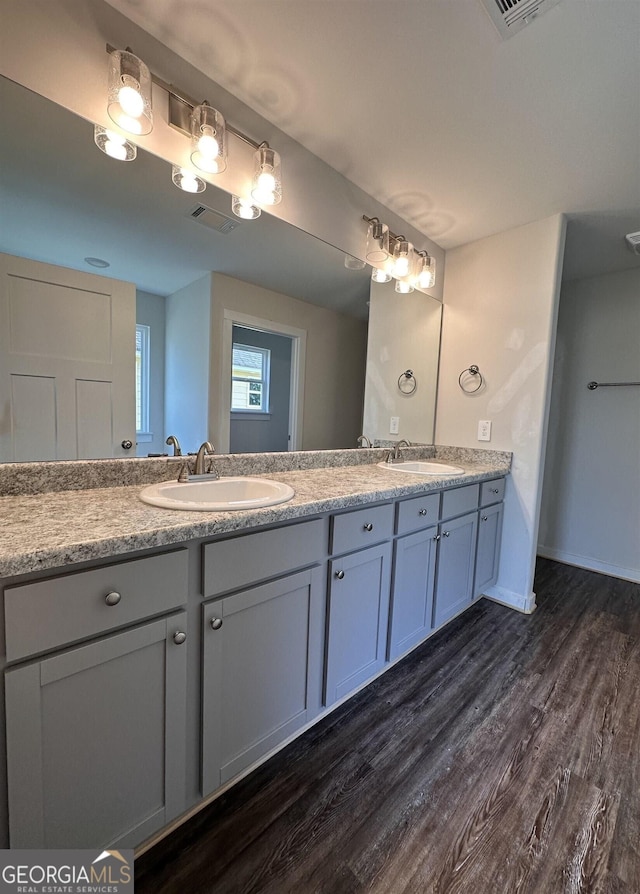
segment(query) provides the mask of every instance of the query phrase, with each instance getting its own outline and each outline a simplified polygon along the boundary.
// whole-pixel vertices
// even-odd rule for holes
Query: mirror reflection
[[[0,99],[5,120],[15,122],[1,134],[0,208],[0,461],[164,454],[167,435],[177,435],[185,452],[195,450],[203,440],[212,440],[218,452],[353,447],[362,429],[370,277],[367,270],[346,269],[342,251],[264,213],[255,221],[242,221],[231,213],[230,196],[210,185],[198,196],[179,191],[171,181],[171,165],[144,152],[132,163],[112,161],[93,145],[93,125],[6,79],[0,79]],[[425,441],[431,441],[434,415],[425,405]],[[439,332],[434,345],[423,346],[437,364]]]

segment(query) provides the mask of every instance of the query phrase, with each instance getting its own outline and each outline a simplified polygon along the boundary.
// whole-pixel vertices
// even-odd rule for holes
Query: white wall
[[[417,292],[401,295],[395,292],[394,283],[372,284],[370,293],[369,324],[365,389],[363,433],[372,440],[406,439],[412,442],[433,444],[442,305],[430,297]],[[412,369],[417,387],[412,394],[403,394],[398,387],[398,378],[406,369]],[[390,416],[398,416],[400,420],[398,435],[390,433]]]
[[[562,284],[547,456],[543,493],[538,551],[547,557],[640,582],[640,387],[602,388],[589,392],[587,382],[640,381],[640,270],[633,270]]]
[[[354,446],[361,429],[367,335],[367,322],[217,273],[212,276],[211,360],[212,366],[211,418],[217,431],[224,431],[223,390],[229,387],[229,372],[222,369],[222,346],[224,313],[225,309],[307,331],[302,449],[324,449]]]
[[[564,248],[565,220],[559,215],[475,242],[448,252],[436,429],[436,443],[472,447],[484,447],[513,452],[512,472],[507,484],[499,582],[488,595],[528,612],[535,606],[533,583],[551,373],[554,347],[560,272]],[[486,383],[476,395],[464,395],[458,384],[459,373],[472,364],[478,364]],[[491,443],[479,443],[476,439],[479,419],[490,419],[493,424]]]
[[[196,451],[205,440],[212,440],[208,417],[210,382],[210,358],[211,276],[207,275],[166,298],[165,406],[165,433],[177,435],[184,453]]]
[[[153,441],[137,444],[137,456],[145,456],[150,453],[163,453],[165,449],[164,422],[165,368],[165,297],[138,290],[136,290],[136,323],[150,326],[149,391],[149,415],[150,431],[153,435]]]

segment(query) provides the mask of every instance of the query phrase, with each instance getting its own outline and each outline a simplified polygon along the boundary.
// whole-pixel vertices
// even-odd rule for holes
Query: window
[[[136,409],[136,428],[137,434],[149,433],[149,393],[150,389],[149,368],[150,340],[150,327],[146,325],[136,324],[136,341],[135,358],[136,362],[135,375]]]
[[[232,383],[231,410],[235,411],[255,413],[269,413],[269,390],[270,350],[261,348],[234,343],[232,357]]]

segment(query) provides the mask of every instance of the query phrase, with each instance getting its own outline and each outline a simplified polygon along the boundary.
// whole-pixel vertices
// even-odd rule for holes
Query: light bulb
[[[409,271],[409,261],[408,257],[398,257],[395,262],[394,269],[394,275],[400,277],[404,277],[408,275]]]
[[[198,149],[203,156],[208,160],[214,159],[219,154],[219,144],[215,137],[213,130],[209,127],[204,127],[202,136],[198,139]]]
[[[232,210],[235,215],[243,219],[248,220],[257,219],[261,214],[261,209],[251,203],[248,199],[237,196],[232,196]]]
[[[254,173],[251,194],[252,198],[261,205],[276,205],[282,200],[282,184],[280,166],[280,158],[278,153],[266,146],[260,146],[254,155]]]
[[[386,283],[392,280],[392,274],[384,269],[374,268],[372,274],[371,278],[373,282],[380,283]]]
[[[125,160],[127,152],[126,153],[125,139],[110,131],[107,131],[107,139],[104,145],[104,147],[106,154],[113,158],[120,160]]]
[[[124,85],[118,92],[118,100],[122,109],[126,116],[133,118],[139,118],[142,114],[144,110],[144,101],[139,91],[139,85],[134,79],[123,76],[122,80]]]
[[[172,181],[177,187],[186,192],[193,193],[197,193],[204,192],[206,188],[206,182],[192,171],[174,164],[172,167]]]
[[[100,125],[94,125],[94,141],[99,148],[106,154],[112,158],[117,160],[128,161],[135,160],[137,153],[137,147],[123,136]]]
[[[395,284],[395,291],[402,294],[408,294],[414,291],[414,287],[408,282],[398,280]]]

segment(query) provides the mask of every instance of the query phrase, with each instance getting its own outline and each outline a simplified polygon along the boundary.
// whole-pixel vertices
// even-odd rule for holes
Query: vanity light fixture
[[[433,287],[435,283],[435,277],[436,263],[435,258],[429,256],[425,250],[418,253],[418,258],[416,280],[416,284],[419,288],[424,289]]]
[[[227,166],[226,131],[225,119],[222,114],[205,102],[194,107],[191,117],[191,162],[199,169],[207,173],[213,174],[222,173]]]
[[[113,49],[109,55],[109,70],[107,112],[110,118],[122,129],[131,134],[142,135],[150,133],[153,127],[153,120],[151,90],[151,75],[147,65],[130,51]]]
[[[222,173],[227,168],[227,135],[231,134],[254,148],[254,167],[251,194],[254,202],[263,206],[279,204],[282,200],[281,156],[265,141],[257,142],[225,121],[224,116],[205,101],[199,103],[174,86],[164,81],[148,69],[146,65],[128,49],[121,51],[107,44],[106,49],[109,56],[109,115],[123,130],[138,135],[148,134],[152,129],[151,88],[152,82],[168,94],[168,124],[188,136],[192,143],[190,160],[195,167],[208,174]],[[240,215],[233,207],[234,213],[246,219],[254,219],[259,216],[261,210],[249,202]],[[129,160],[129,156],[119,152],[113,156]],[[131,143],[134,154],[130,157],[135,157],[135,147]]]
[[[232,210],[235,215],[243,219],[249,220],[256,219],[261,215],[261,209],[255,205],[248,199],[247,199],[234,195],[232,197]]]
[[[254,169],[251,193],[254,200],[260,205],[275,205],[280,203],[282,199],[282,184],[280,155],[265,142],[259,145],[254,154]]]
[[[193,193],[200,193],[205,191],[206,187],[206,182],[192,171],[177,165],[172,165],[172,182],[179,188],[186,192]]]
[[[383,263],[390,257],[389,234],[389,227],[385,224],[381,223],[378,218],[372,218],[369,223],[367,238],[366,260],[374,264]]]
[[[130,161],[135,160],[137,153],[137,147],[123,136],[117,133],[99,125],[94,125],[94,142],[103,152],[112,158],[123,161]]]
[[[397,279],[396,292],[407,294],[416,288],[423,290],[431,288],[435,285],[436,269],[435,258],[431,257],[426,250],[417,251],[405,236],[392,233],[377,217],[370,217],[363,215],[362,219],[368,224],[366,254],[367,260],[373,268],[371,278],[374,283],[387,283],[393,278]]]

